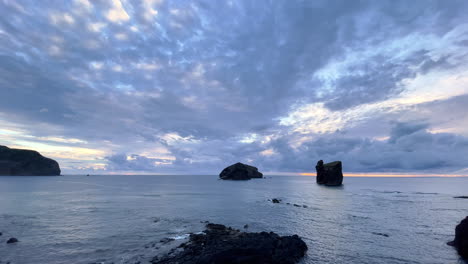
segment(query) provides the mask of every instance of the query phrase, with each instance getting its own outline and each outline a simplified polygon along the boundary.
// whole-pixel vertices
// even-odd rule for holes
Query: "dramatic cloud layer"
[[[2,0],[0,4],[0,143],[11,147],[32,148],[60,161],[65,173],[217,173],[225,166],[238,161],[247,162],[271,172],[311,172],[317,160],[343,160],[347,172],[468,173],[468,29],[468,1],[174,1],[156,0],[126,1],[122,0],[26,1]]]

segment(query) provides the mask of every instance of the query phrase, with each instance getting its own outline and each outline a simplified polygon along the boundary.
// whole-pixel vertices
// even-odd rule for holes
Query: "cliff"
[[[56,176],[60,175],[61,171],[58,163],[54,160],[43,156],[36,151],[31,150],[13,149],[9,148],[5,146],[0,146],[0,176]]]

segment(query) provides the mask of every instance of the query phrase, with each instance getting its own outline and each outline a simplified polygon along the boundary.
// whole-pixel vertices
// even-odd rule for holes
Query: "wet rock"
[[[323,160],[319,160],[316,166],[317,176],[315,181],[319,184],[323,184],[327,186],[338,186],[342,185],[343,178],[342,169],[342,165],[341,161],[336,161],[324,164]]]
[[[165,244],[166,244],[175,240],[176,239],[170,238],[164,238],[162,239],[158,242]]]
[[[280,236],[272,232],[268,233],[267,232],[253,233],[243,232],[218,224],[207,224],[206,229],[203,234],[192,234],[188,242],[171,251],[167,255],[160,257],[156,257],[150,262],[159,264],[178,263],[190,264],[201,263],[223,264],[246,263],[255,263],[290,264],[298,262],[304,255],[307,250],[307,246],[304,241],[296,235],[290,236]]]
[[[301,206],[297,204],[293,204],[293,206],[297,207],[301,207]]]
[[[11,237],[13,238],[8,239],[6,243],[9,244],[15,243],[19,242],[17,238]]]
[[[463,259],[468,260],[468,216],[464,219],[456,226],[455,231],[455,237],[454,241],[448,242],[447,244],[456,248],[458,253]]]
[[[372,234],[386,237],[389,237],[389,235],[384,233],[372,232]]]
[[[468,199],[468,196],[456,196],[453,198],[462,199]]]
[[[241,163],[236,163],[224,169],[219,175],[220,179],[227,180],[248,180],[254,178],[263,178],[263,174],[255,167]]]
[[[0,236],[2,236],[2,232],[0,232]]]
[[[246,229],[250,226],[247,224],[246,224],[244,225],[244,229]]]
[[[0,146],[0,175],[15,176],[56,176],[60,175],[61,171],[58,163],[54,160],[44,157],[39,153],[35,151],[30,150],[16,149],[12,149],[5,146]]]
[[[272,198],[272,202],[275,203],[279,203],[282,201],[279,199],[274,198],[273,200]]]

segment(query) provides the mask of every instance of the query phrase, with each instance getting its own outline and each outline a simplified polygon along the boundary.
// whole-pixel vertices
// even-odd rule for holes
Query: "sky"
[[[318,160],[330,161],[342,160],[345,173],[455,174],[468,175],[468,15],[468,1],[357,1],[234,0],[230,1],[107,0],[31,1],[0,0],[0,145],[36,150],[60,163],[63,174],[217,174],[225,167],[238,161],[254,165],[264,172],[285,173],[313,173]]]

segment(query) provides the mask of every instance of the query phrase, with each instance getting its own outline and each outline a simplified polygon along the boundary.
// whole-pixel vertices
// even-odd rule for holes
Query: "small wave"
[[[190,235],[191,234],[181,234],[183,235],[177,235],[169,238],[176,240],[179,240],[188,238]]]
[[[385,261],[386,260],[387,260],[392,263],[401,263],[408,264],[410,263],[419,264],[420,262],[413,261],[405,258],[400,258],[388,256],[379,256],[379,258]]]
[[[203,232],[198,232],[194,233],[189,233],[173,236],[168,238],[172,239],[177,240],[185,239],[189,238],[191,234],[203,234]]]
[[[466,212],[466,210],[462,209],[458,209],[442,208],[433,208],[428,210],[435,211],[446,211],[461,212]]]
[[[163,195],[157,194],[145,194],[141,196],[145,197],[160,197]]]
[[[379,193],[395,193],[399,194],[403,192],[400,191],[383,191]]]
[[[1,216],[0,214],[0,218],[7,219],[5,220],[14,219],[35,219],[39,218],[37,216],[25,215],[18,215],[6,214],[2,214]]]
[[[169,196],[213,196],[213,194],[204,193],[198,192],[176,192],[172,193],[167,193],[164,195]]]
[[[364,216],[350,215],[349,214],[350,217],[355,218],[366,219],[370,219],[370,217]]]

